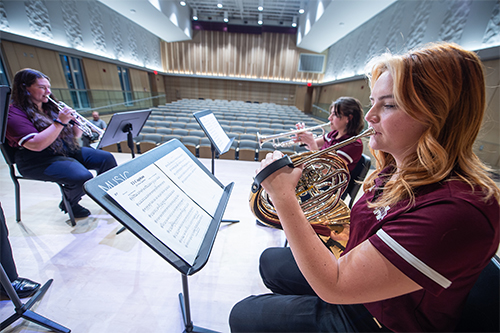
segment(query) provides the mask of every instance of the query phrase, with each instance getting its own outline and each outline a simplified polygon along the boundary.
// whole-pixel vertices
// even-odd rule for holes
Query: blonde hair
[[[398,166],[400,170],[400,176],[397,181],[387,183],[384,194],[372,207],[391,205],[404,199],[409,199],[409,206],[414,202],[414,191],[417,187],[451,179],[459,179],[469,184],[473,190],[475,186],[480,186],[484,195],[484,200],[489,200],[492,196],[500,202],[500,190],[488,176],[489,168],[481,162],[472,149],[473,145],[481,126],[486,105],[484,76],[481,62],[475,53],[468,51],[453,43],[435,43],[400,55],[385,54],[374,59],[368,66],[371,71],[367,74],[372,90],[375,83],[384,72],[389,72],[393,79],[393,94],[397,105],[412,118],[428,127],[417,142],[417,152],[405,158],[402,166]],[[375,179],[384,168],[395,163],[393,156],[385,152],[371,150],[376,160],[376,170],[366,180],[363,187],[365,191],[372,187]]]

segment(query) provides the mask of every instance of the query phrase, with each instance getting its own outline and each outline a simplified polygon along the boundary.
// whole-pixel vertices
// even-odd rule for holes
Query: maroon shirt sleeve
[[[9,105],[9,111],[7,125],[6,135],[6,139],[8,144],[13,147],[17,147],[22,146],[22,144],[31,139],[39,132],[28,118],[24,111],[21,110],[13,105]]]

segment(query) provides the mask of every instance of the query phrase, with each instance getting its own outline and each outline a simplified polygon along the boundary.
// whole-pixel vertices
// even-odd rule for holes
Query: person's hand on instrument
[[[261,185],[271,197],[273,199],[281,194],[289,194],[293,193],[293,197],[295,198],[295,189],[302,174],[302,166],[293,168],[286,166],[277,170],[262,181]],[[272,153],[267,153],[266,158],[261,161],[260,168],[256,170],[256,174],[268,166],[275,161],[280,159],[284,156],[282,152],[277,150]]]

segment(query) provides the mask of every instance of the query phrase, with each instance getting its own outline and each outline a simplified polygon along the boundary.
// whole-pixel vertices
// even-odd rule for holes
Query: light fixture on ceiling
[[[294,15],[292,23],[292,27],[295,27],[293,28],[297,27],[297,17],[295,16]]]
[[[263,0],[259,0],[259,4],[257,9],[259,10],[257,11],[263,11]]]
[[[217,4],[218,9],[219,8],[222,8],[223,7],[222,0],[219,0]]]
[[[196,21],[198,20],[197,11],[196,9],[193,9],[193,14],[192,19]]]
[[[180,5],[182,6],[186,6],[186,2],[184,1],[180,1]]]
[[[304,3],[305,2],[301,1],[300,2],[299,12],[298,10],[299,14],[303,14],[304,12]]]
[[[228,19],[228,11],[224,11],[224,22],[228,23],[226,22],[230,21]]]
[[[263,17],[262,13],[259,13],[258,16],[258,24],[261,25],[263,24]]]

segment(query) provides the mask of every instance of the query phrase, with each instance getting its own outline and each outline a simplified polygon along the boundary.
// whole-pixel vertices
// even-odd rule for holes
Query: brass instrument
[[[283,147],[288,147],[292,146],[297,143],[293,139],[286,141],[280,143],[275,141],[276,140],[283,137],[291,136],[305,132],[319,129],[323,130],[321,135],[323,135],[325,131],[324,131],[323,127],[330,126],[330,122],[322,124],[312,127],[294,130],[288,132],[277,134],[263,136],[258,133],[257,134],[258,141],[261,148],[263,143],[270,141],[272,141],[274,148]],[[319,136],[316,134],[315,138]]]
[[[92,131],[97,132],[99,136],[97,141],[99,141],[104,133],[104,130],[98,127],[86,118],[82,116],[77,112],[73,109],[73,115],[76,120],[76,125],[81,131],[87,135],[87,136],[92,137]],[[47,96],[48,100],[55,104],[58,108],[59,110],[60,111],[66,107],[68,106],[65,103],[61,102],[57,102],[48,95]]]
[[[323,241],[338,258],[346,246],[349,236],[350,210],[340,197],[348,185],[350,177],[346,162],[336,154],[336,150],[361,138],[375,134],[373,128],[369,128],[360,134],[323,150],[298,153],[290,157],[294,168],[303,164],[303,172],[296,188],[296,196],[307,219]],[[271,227],[282,229],[277,213],[268,195],[261,186],[254,183],[252,189],[249,200],[250,208],[252,212],[259,221]]]

